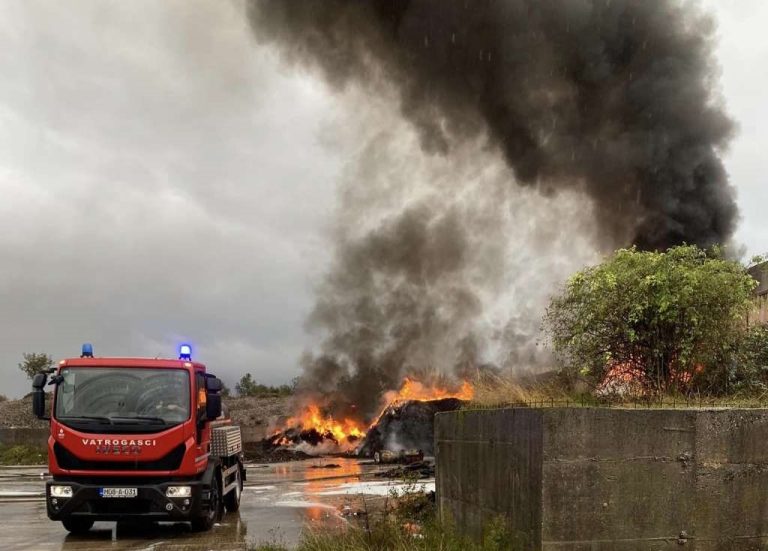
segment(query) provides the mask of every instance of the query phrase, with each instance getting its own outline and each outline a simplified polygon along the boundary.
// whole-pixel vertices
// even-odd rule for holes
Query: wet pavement
[[[258,543],[276,543],[291,546],[296,544],[304,526],[319,528],[342,527],[348,522],[347,515],[378,505],[394,492],[410,489],[412,485],[374,478],[373,474],[383,468],[369,462],[343,458],[329,458],[277,464],[247,466],[247,479],[238,513],[224,515],[220,524],[208,533],[192,533],[186,524],[157,523],[149,526],[134,526],[111,523],[96,523],[87,536],[71,536],[60,524],[47,518],[44,499],[44,483],[47,478],[42,468],[0,468],[0,550],[152,550],[245,550]],[[418,489],[434,490],[434,479],[418,482]],[[316,468],[333,463],[338,468]]]

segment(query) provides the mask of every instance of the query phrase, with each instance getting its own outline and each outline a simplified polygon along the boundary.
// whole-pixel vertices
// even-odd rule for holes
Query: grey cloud
[[[366,214],[349,208],[363,192],[385,215],[410,196],[397,181],[413,165],[438,182],[451,178],[451,167],[435,167],[423,158],[405,155],[384,136],[378,166],[386,167],[365,189],[344,183],[364,175],[359,158],[374,162],[375,149],[360,151],[380,129],[396,128],[391,119],[378,120],[359,101],[344,109],[317,77],[282,68],[272,52],[256,45],[239,2],[198,1],[62,2],[11,0],[0,4],[0,371],[8,377],[1,394],[18,395],[29,389],[15,367],[24,351],[46,351],[58,358],[77,354],[81,341],[90,340],[105,355],[171,355],[177,342],[190,339],[196,346],[196,354],[231,384],[238,374],[249,369],[266,382],[285,382],[297,374],[299,358],[317,339],[302,328],[314,304],[313,291],[328,267],[330,238],[334,224],[347,228],[349,238],[365,234]],[[768,11],[760,0],[735,4],[711,3],[720,24],[718,56],[722,64],[725,99],[741,130],[725,158],[744,218],[737,235],[752,253],[767,250],[765,163],[761,138],[768,115],[762,98],[766,83],[759,70],[767,60],[763,37]],[[508,291],[498,297],[479,294],[489,313],[481,332],[527,336],[545,294],[541,287],[533,295],[521,292],[543,269],[560,278],[588,255],[545,228],[579,213],[566,209],[548,214],[542,228],[533,228],[526,214],[536,210],[535,200],[524,194],[513,199],[510,213],[523,229],[519,239],[546,245],[552,256],[547,262],[527,248],[508,250],[508,263],[524,267],[513,274],[491,274],[493,282]],[[523,348],[522,361],[537,353]]]
[[[4,393],[18,395],[28,389],[14,367],[24,351],[46,351],[58,358],[77,354],[81,342],[88,340],[104,355],[171,355],[180,340],[192,340],[199,356],[230,383],[246,369],[267,383],[286,382],[296,374],[298,357],[309,341],[301,328],[309,309],[312,280],[327,260],[324,224],[333,203],[332,190],[339,164],[333,153],[316,139],[317,128],[334,107],[313,80],[282,74],[269,53],[255,48],[239,4],[206,2],[54,3],[25,2],[5,3],[0,18],[0,70],[5,84],[0,90],[0,305],[0,366],[12,378]]]

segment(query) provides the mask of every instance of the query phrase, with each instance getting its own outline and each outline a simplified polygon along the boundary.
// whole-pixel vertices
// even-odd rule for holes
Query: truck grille
[[[54,453],[58,464],[61,468],[71,470],[116,470],[139,471],[162,471],[175,470],[179,468],[183,459],[186,447],[182,443],[164,456],[158,459],[150,461],[144,461],[136,460],[128,461],[108,460],[98,461],[81,459],[77,457],[57,442],[54,446]]]

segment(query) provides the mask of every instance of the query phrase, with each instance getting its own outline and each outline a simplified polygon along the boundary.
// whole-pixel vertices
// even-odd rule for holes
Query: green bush
[[[723,393],[726,389],[744,331],[744,323],[751,304],[751,294],[756,282],[739,263],[723,259],[718,250],[705,251],[693,246],[679,246],[664,252],[654,252],[625,249],[616,252],[604,262],[577,273],[568,281],[561,293],[553,298],[547,311],[544,324],[560,363],[562,373],[571,380],[581,377],[598,386],[614,368],[631,373],[647,393],[684,392]]]
[[[731,391],[764,392],[768,391],[768,325],[758,325],[749,328],[745,333],[739,345],[738,352],[729,372],[728,383]]]

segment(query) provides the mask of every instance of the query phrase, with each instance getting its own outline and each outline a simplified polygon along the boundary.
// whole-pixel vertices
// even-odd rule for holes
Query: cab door
[[[207,457],[210,451],[210,429],[206,414],[207,395],[206,390],[205,374],[201,371],[195,371],[195,378],[196,399],[195,422],[196,435],[195,435],[197,450],[196,458],[200,459],[199,464],[204,468],[208,462],[201,459]]]

